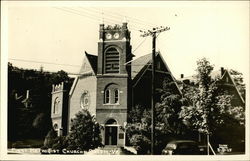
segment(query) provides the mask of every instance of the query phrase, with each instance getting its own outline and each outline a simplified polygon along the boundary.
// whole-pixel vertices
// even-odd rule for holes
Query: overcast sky
[[[44,70],[53,71],[63,70],[73,73],[78,73],[83,59],[84,50],[92,54],[97,54],[97,45],[100,20],[103,19],[105,24],[122,23],[123,18],[126,17],[131,33],[132,53],[138,57],[150,53],[152,46],[152,37],[145,38],[140,37],[139,29],[144,30],[152,29],[152,27],[167,26],[171,29],[162,33],[157,38],[157,42],[156,46],[163,56],[170,69],[176,78],[179,78],[181,73],[187,76],[194,74],[197,60],[203,57],[208,58],[211,63],[215,65],[215,69],[219,69],[222,66],[226,68],[238,70],[248,77],[249,59],[249,1],[238,2],[234,1],[220,2],[213,1],[209,2],[194,1],[190,2],[133,2],[98,2],[80,2],[70,3],[62,1],[58,2],[53,2],[40,3],[36,2],[5,2],[5,21],[6,29],[8,29],[5,39],[8,44],[8,53],[3,53],[6,61],[10,61],[15,66],[32,69],[39,69],[42,64]],[[17,61],[13,59],[29,60],[34,62]],[[54,63],[58,65],[41,63],[41,62]]]

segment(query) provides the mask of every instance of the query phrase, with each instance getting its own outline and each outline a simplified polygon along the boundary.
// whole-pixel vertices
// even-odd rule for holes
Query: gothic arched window
[[[58,131],[59,129],[58,128],[58,124],[56,122],[53,126],[54,129],[57,135],[58,135]]]
[[[105,53],[105,73],[119,73],[119,53],[116,48],[112,47],[108,49]]]
[[[54,101],[53,112],[55,114],[59,113],[58,112],[59,104],[60,102],[58,97],[56,97]]]

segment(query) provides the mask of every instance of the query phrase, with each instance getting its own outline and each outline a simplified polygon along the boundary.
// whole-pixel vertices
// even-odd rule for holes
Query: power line
[[[101,20],[101,17],[99,17],[95,15],[84,12],[86,13],[84,13],[78,10],[67,7],[61,8],[57,7],[53,7],[53,8],[63,11],[67,12],[72,14],[72,13],[86,18],[86,17],[92,20],[93,21],[97,22]],[[105,20],[109,23],[114,24],[120,23],[116,20],[114,20],[110,18],[106,18],[109,20]],[[142,29],[143,28],[139,28],[134,26],[129,28],[132,30],[138,31]]]
[[[38,61],[32,60],[22,59],[8,58],[9,60],[18,61],[27,62],[45,64],[55,65],[68,66],[77,67],[81,67],[79,65],[65,64],[54,63],[50,62]]]
[[[119,13],[111,11],[105,11],[108,12],[111,14],[112,12],[114,15],[118,15],[124,17],[129,18],[133,21],[137,21],[137,23],[145,24],[146,25],[151,27],[155,26],[155,24],[144,21],[133,17],[123,15]],[[96,10],[98,10],[97,8]],[[133,19],[135,20],[132,20]]]
[[[104,18],[104,21],[108,19],[109,21],[112,20],[110,21],[115,21],[117,23],[121,23],[121,20],[125,17],[127,16],[119,17],[118,15],[118,18],[115,14],[115,17],[112,13],[112,16],[110,13],[108,17],[104,15],[106,15],[106,13],[98,11],[93,11],[92,11],[89,9],[84,9],[83,7],[79,7],[85,10],[84,11],[88,10],[87,11],[92,13],[94,12],[95,14],[98,13],[96,14],[103,16],[100,18]],[[129,23],[128,26],[129,24],[129,28],[133,28],[137,30],[140,30],[145,28],[140,27],[139,28],[137,24]],[[111,17],[113,18],[110,18]]]
[[[147,38],[146,36],[141,43],[134,49],[132,53],[133,53],[144,43]]]
[[[94,14],[102,15],[102,18],[104,18],[104,20],[107,19],[115,21],[118,23],[120,23],[121,19],[124,19],[122,18],[127,17],[125,16],[121,17],[113,14],[108,14],[109,16],[107,17],[105,12],[95,11],[92,10],[88,8],[88,9],[81,7],[80,8],[84,9],[85,13],[86,11],[91,12],[92,15],[94,11]],[[129,25],[130,27],[138,29],[138,30],[143,29],[146,27],[141,28],[143,27],[138,27],[138,22],[137,24],[129,23]],[[113,18],[110,18],[111,17]]]
[[[69,10],[57,7],[53,7],[53,8],[66,12],[73,14],[72,13],[83,17],[87,17],[91,20],[95,22],[97,21],[92,19],[94,18],[92,17],[88,17],[90,16],[80,14],[75,12],[69,11]]]
[[[115,18],[116,16],[116,19],[120,19],[125,17],[126,19],[129,18],[129,22],[134,22],[134,23],[143,25],[144,26],[151,27],[154,26],[148,23],[143,22],[143,21],[138,19],[137,21],[135,18],[133,18],[128,16],[122,15],[118,13],[109,11],[107,12],[108,11],[103,12],[102,10],[102,12],[98,9],[91,7],[93,8],[88,8],[88,9],[81,7],[79,7],[85,10],[92,10],[92,12],[96,12],[100,14],[100,13],[104,15],[106,14],[110,16],[108,17],[112,17]],[[136,20],[133,20],[134,19]]]

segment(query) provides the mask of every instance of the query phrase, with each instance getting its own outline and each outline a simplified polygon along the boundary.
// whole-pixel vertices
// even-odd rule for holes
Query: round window
[[[88,109],[90,101],[89,100],[89,94],[86,90],[82,95],[81,97],[81,101],[80,102],[81,108]]]

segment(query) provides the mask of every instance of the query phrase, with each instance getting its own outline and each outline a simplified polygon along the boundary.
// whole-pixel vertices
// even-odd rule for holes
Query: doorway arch
[[[105,145],[117,145],[118,135],[118,124],[116,120],[114,119],[110,119],[106,121],[105,126]]]

